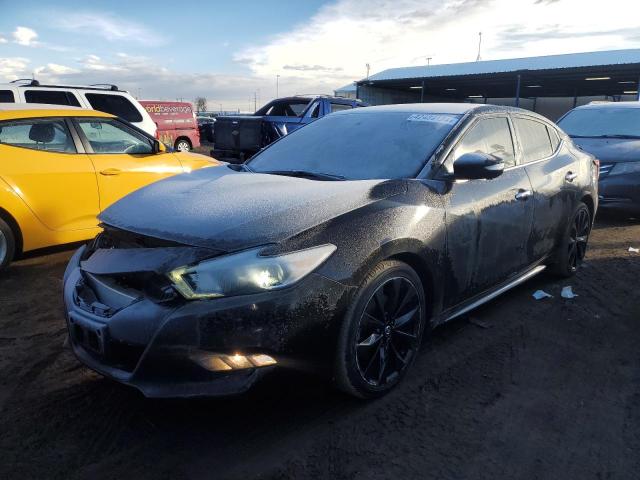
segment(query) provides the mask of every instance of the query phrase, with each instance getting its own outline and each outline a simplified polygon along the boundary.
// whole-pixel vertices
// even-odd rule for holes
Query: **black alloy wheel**
[[[356,357],[359,373],[366,382],[373,386],[380,387],[394,381],[410,362],[418,347],[418,337],[420,328],[421,306],[416,288],[407,278],[395,277],[380,285],[371,297],[360,318],[357,339],[355,343]]]
[[[584,259],[586,252],[591,223],[589,212],[587,209],[579,209],[576,215],[569,235],[568,244],[568,264],[572,272],[575,272]]]
[[[424,290],[419,277],[411,267],[404,263],[396,261],[384,261],[377,266],[365,279],[355,296],[352,304],[347,313],[338,344],[336,371],[336,382],[341,390],[361,398],[371,398],[383,395],[393,388],[404,375],[417,355],[425,322],[426,304]]]
[[[586,254],[589,236],[592,225],[592,218],[590,210],[584,203],[580,202],[570,219],[569,223],[565,230],[564,236],[557,248],[554,262],[549,266],[552,273],[565,278],[569,277],[575,274],[584,259]]]

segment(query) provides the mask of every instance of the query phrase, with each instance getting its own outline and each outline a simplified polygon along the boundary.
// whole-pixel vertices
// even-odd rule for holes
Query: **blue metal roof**
[[[351,92],[355,93],[357,89],[356,85],[353,82],[334,90],[336,91],[334,92],[343,92],[347,93]]]
[[[525,70],[544,70],[572,68],[640,63],[640,49],[626,49],[624,50],[616,50],[519,58],[424,66],[406,67],[388,69],[370,76],[369,78],[360,81],[376,81],[457,76],[513,72]]]

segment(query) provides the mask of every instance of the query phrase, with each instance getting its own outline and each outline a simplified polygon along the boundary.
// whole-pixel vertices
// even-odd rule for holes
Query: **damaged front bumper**
[[[207,300],[187,301],[175,292],[160,270],[173,267],[191,256],[191,261],[203,253],[189,247],[130,249],[98,249],[87,255],[87,247],[83,247],[73,255],[64,276],[64,305],[71,346],[79,361],[101,374],[136,388],[149,397],[179,397],[228,395],[242,392],[275,367],[301,368],[331,366],[339,320],[342,316],[350,288],[313,272],[292,288],[256,294]]]

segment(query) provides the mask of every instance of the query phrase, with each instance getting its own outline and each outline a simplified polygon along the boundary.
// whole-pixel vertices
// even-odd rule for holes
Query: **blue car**
[[[211,154],[219,159],[223,159],[232,163],[242,162],[276,140],[301,127],[331,113],[362,107],[367,105],[359,100],[328,96],[319,96],[296,96],[277,99],[270,102],[251,115],[225,116],[217,118],[214,137],[214,149]]]
[[[600,159],[599,197],[601,209],[609,209],[637,215],[640,211],[640,101],[591,104],[575,108],[560,119],[558,124],[573,140],[580,148]]]

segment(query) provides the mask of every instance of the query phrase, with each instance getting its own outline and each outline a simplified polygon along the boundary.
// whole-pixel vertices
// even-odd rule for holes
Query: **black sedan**
[[[559,122],[560,127],[570,136],[579,147],[596,156],[600,162],[599,197],[601,208],[636,214],[640,213],[640,102],[614,102],[590,104],[576,108],[566,114]]]
[[[105,231],[73,256],[64,276],[64,299],[72,348],[79,360],[104,375],[133,386],[152,398],[240,393],[273,368],[316,368],[328,375],[343,390],[364,399],[382,395],[398,383],[413,362],[424,332],[476,307],[548,268],[563,276],[573,275],[584,256],[597,204],[597,162],[577,148],[566,135],[547,119],[521,109],[469,104],[421,104],[356,109],[329,115],[279,140],[244,164],[204,169],[159,182],[130,194],[100,215]]]

